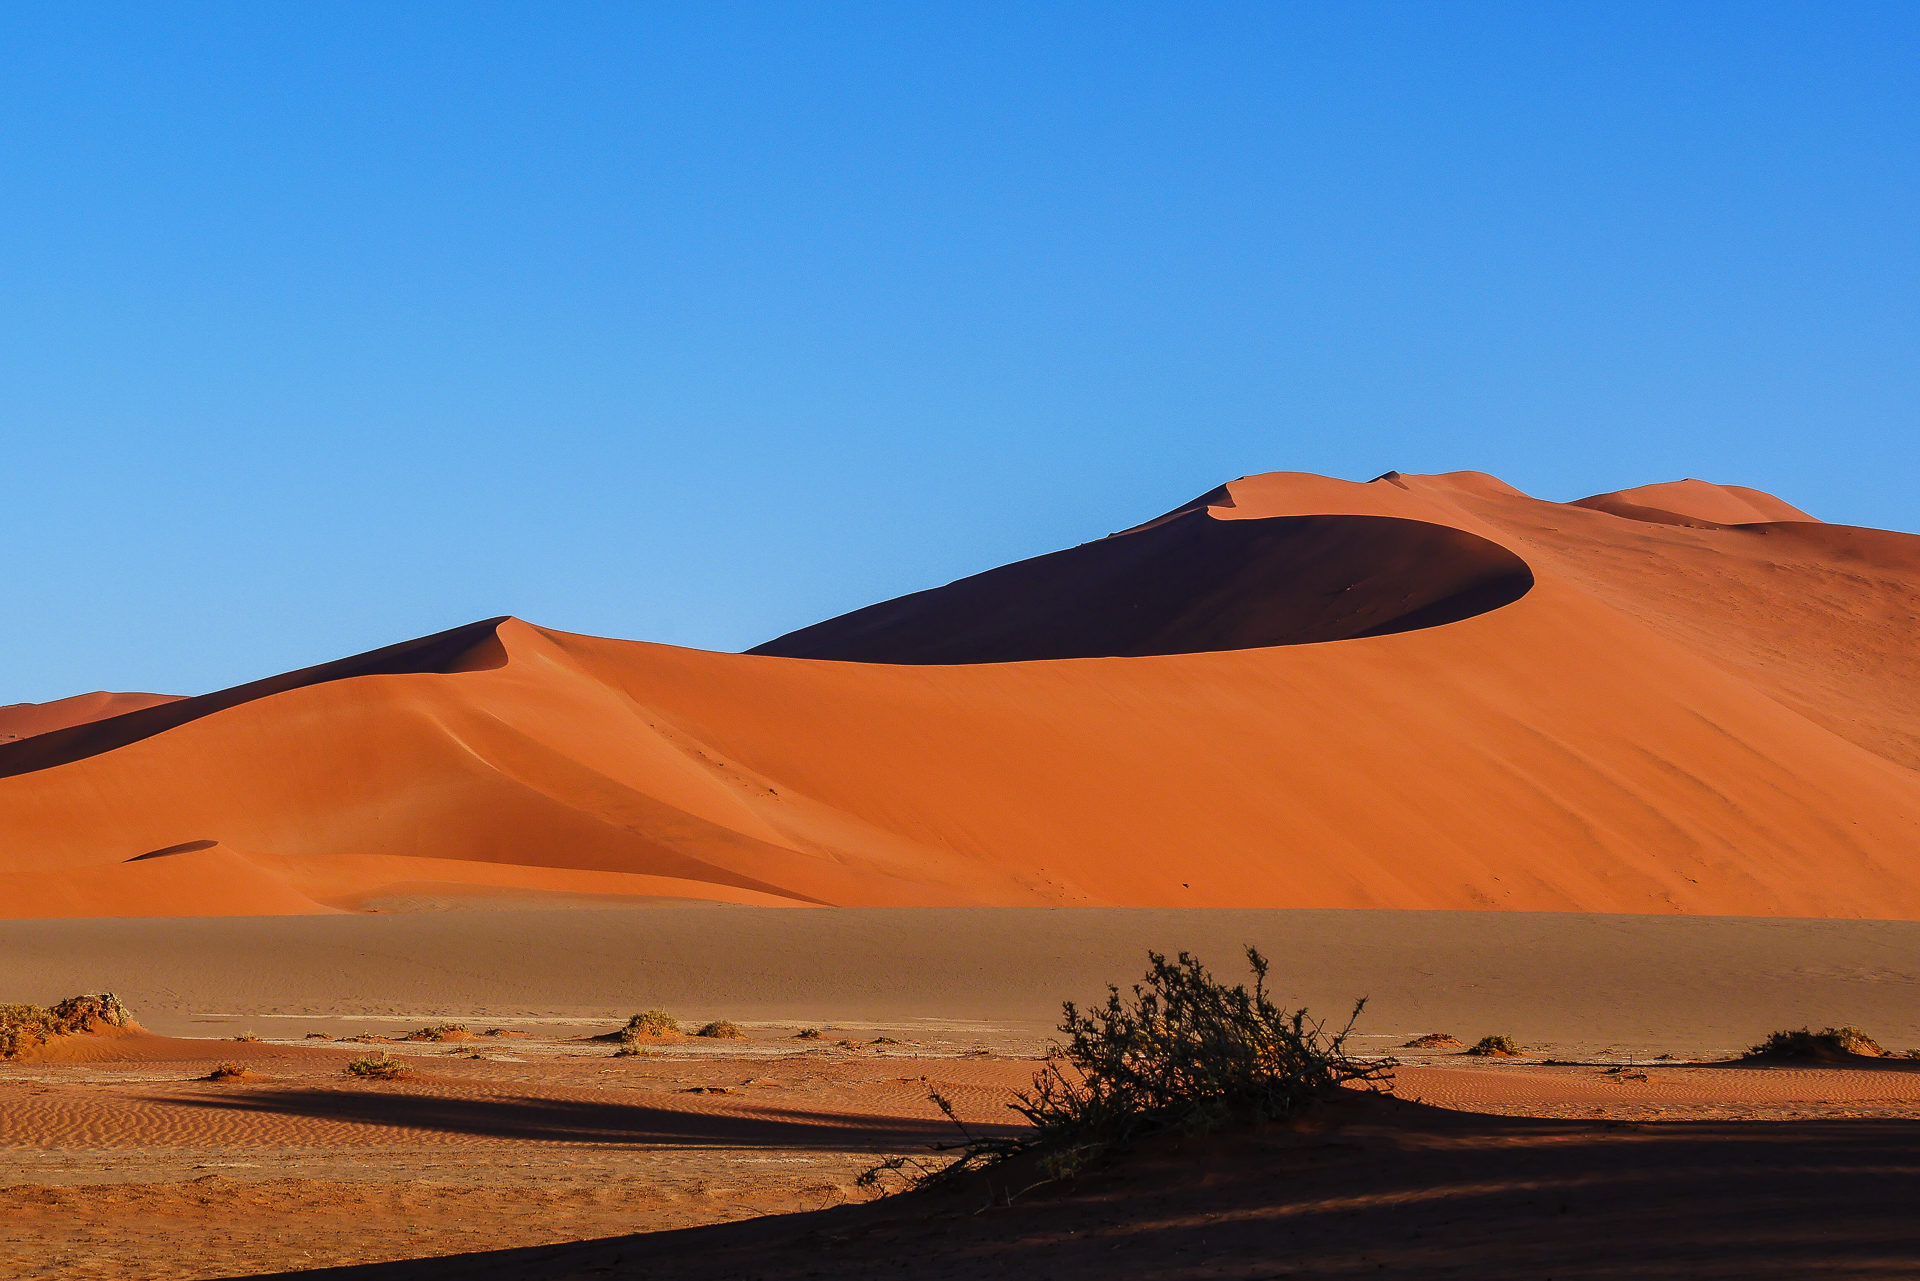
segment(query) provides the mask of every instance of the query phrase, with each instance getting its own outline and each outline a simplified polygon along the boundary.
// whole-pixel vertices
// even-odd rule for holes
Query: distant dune
[[[0,706],[0,742],[6,742],[90,723],[178,700],[178,696],[146,693],[97,691],[41,704],[26,703]]]
[[[263,914],[622,900],[885,906],[982,904],[1478,909],[1920,919],[1920,537],[1823,524],[1766,493],[1690,480],[1551,504],[1476,472],[1346,482],[1282,472],[1240,479],[1135,529],[807,627],[742,656],[572,635],[505,618],[215,694],[55,724],[0,747],[0,913],[16,916]]]

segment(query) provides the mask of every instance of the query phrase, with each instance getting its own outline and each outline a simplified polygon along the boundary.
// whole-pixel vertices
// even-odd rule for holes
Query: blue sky
[[[0,703],[103,688],[196,693],[502,612],[589,633],[734,650],[852,607],[1109,533],[1248,471],[1484,470],[1553,500],[1688,475],[1767,488],[1829,520],[1919,530],[1920,10],[1911,5],[606,5],[10,5],[0,17],[0,418],[8,519]]]

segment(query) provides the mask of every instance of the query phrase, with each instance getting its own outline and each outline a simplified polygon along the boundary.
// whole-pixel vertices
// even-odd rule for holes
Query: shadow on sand
[[[1741,1278],[1914,1276],[1920,1266],[1920,1121],[1857,1119],[1793,1122],[1591,1123],[1468,1115],[1389,1099],[1368,1099],[1313,1129],[1157,1145],[1068,1189],[1040,1189],[1001,1209],[987,1183],[802,1214],[588,1242],[289,1274],[357,1281],[541,1281],[591,1277],[754,1278],[787,1281],[819,1276],[956,1281],[984,1276],[1026,1279],[1361,1276],[1509,1278]]]
[[[927,1120],[791,1110],[745,1103],[720,1109],[532,1098],[466,1098],[404,1092],[274,1088],[221,1097],[167,1098],[168,1104],[222,1111],[303,1117],[329,1121],[519,1141],[800,1148],[863,1151],[948,1141],[956,1135],[951,1123],[939,1117]]]

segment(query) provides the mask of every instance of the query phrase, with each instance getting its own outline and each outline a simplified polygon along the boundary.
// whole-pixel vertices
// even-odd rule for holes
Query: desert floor
[[[1898,1051],[1914,1045],[1920,927],[1903,923],[1401,913],[944,911],[824,913],[727,908],[642,912],[478,912],[306,919],[12,922],[0,970],[7,999],[47,1000],[112,987],[159,1036],[70,1038],[0,1069],[0,1277],[213,1278],[362,1264],[368,1277],[1207,1276],[1367,1275],[1592,1276],[1916,1275],[1920,1268],[1920,1065],[1732,1067],[1684,1061],[1729,1054],[1774,1027],[1856,1022]],[[1193,947],[1225,974],[1242,939],[1271,951],[1285,994],[1332,1015],[1348,997],[1371,993],[1359,1051],[1384,1054],[1419,1032],[1510,1033],[1537,1051],[1527,1062],[1406,1055],[1393,1099],[1354,1099],[1297,1130],[1147,1149],[1120,1168],[989,1209],[993,1187],[868,1202],[853,1180],[885,1155],[920,1152],[953,1133],[927,1095],[938,1089],[974,1127],[1006,1122],[1005,1102],[1036,1068],[1056,1003],[1138,975],[1145,947]],[[655,1004],[691,1022],[727,1016],[748,1026],[748,1042],[675,1041],[625,1059],[590,1037]],[[368,1083],[344,1075],[349,1058],[384,1050],[410,1063],[406,1080]],[[482,1035],[451,1042],[355,1043],[449,1018]],[[245,1062],[248,1080],[204,1081],[218,1060]]]

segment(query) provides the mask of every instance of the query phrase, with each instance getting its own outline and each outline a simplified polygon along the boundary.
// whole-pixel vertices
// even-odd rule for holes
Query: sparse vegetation
[[[1516,1057],[1524,1055],[1526,1051],[1509,1035],[1490,1035],[1484,1037],[1465,1051],[1466,1055],[1488,1057]]]
[[[808,1027],[797,1031],[794,1039],[816,1041],[825,1039],[823,1034],[818,1028]]]
[[[1415,1038],[1403,1044],[1402,1049],[1435,1049],[1460,1047],[1463,1043],[1457,1038],[1450,1034],[1442,1032],[1433,1032]]]
[[[404,1078],[410,1074],[408,1066],[382,1052],[378,1055],[354,1060],[345,1067],[345,1073],[356,1078],[378,1080],[395,1080]]]
[[[706,1023],[694,1035],[701,1037],[719,1039],[748,1039],[747,1035],[739,1026],[729,1021],[722,1020]]]
[[[653,1057],[655,1052],[635,1042],[626,1042],[614,1051],[614,1057]]]
[[[1068,1001],[1060,1029],[1069,1039],[1050,1050],[1046,1065],[1011,1107],[1034,1127],[1028,1135],[1009,1139],[976,1138],[961,1124],[950,1103],[936,1093],[930,1097],[962,1132],[963,1141],[943,1148],[960,1156],[937,1168],[911,1158],[895,1158],[861,1175],[861,1186],[873,1187],[890,1171],[917,1185],[946,1178],[1031,1153],[1044,1183],[1067,1176],[1120,1147],[1154,1135],[1198,1133],[1227,1127],[1285,1120],[1350,1083],[1378,1087],[1392,1079],[1393,1059],[1362,1062],[1347,1055],[1346,1042],[1366,1002],[1358,1002],[1344,1029],[1330,1036],[1301,1009],[1287,1012],[1273,1003],[1264,985],[1270,965],[1250,946],[1246,957],[1255,980],[1253,988],[1220,984],[1193,956],[1182,952],[1175,962],[1150,951],[1150,971],[1127,999],[1113,986],[1104,1004],[1084,1012]]]
[[[0,1005],[0,1058],[11,1058],[52,1038],[92,1030],[96,1024],[124,1028],[133,1022],[131,1013],[111,992],[71,997],[49,1008],[25,1004]]]
[[[231,1038],[236,1042],[247,1043],[257,1043],[260,1039],[256,1034],[251,1031],[245,1031]]]
[[[245,1065],[231,1061],[222,1061],[213,1067],[207,1079],[213,1081],[222,1081],[249,1078],[252,1074]]]
[[[469,1039],[472,1035],[465,1024],[443,1023],[423,1027],[409,1034],[405,1039],[414,1042],[440,1042]]]
[[[323,1032],[309,1032],[305,1034],[304,1039],[311,1040],[332,1040],[331,1035]]]
[[[1749,1048],[1748,1057],[1771,1058],[1815,1059],[1842,1056],[1884,1057],[1888,1052],[1859,1028],[1849,1025],[1836,1028],[1832,1026],[1815,1033],[1808,1028],[1774,1031],[1765,1040]]]
[[[683,1031],[677,1020],[664,1010],[655,1008],[632,1016],[620,1034],[623,1040],[632,1040],[644,1037],[663,1037],[680,1035]]]

